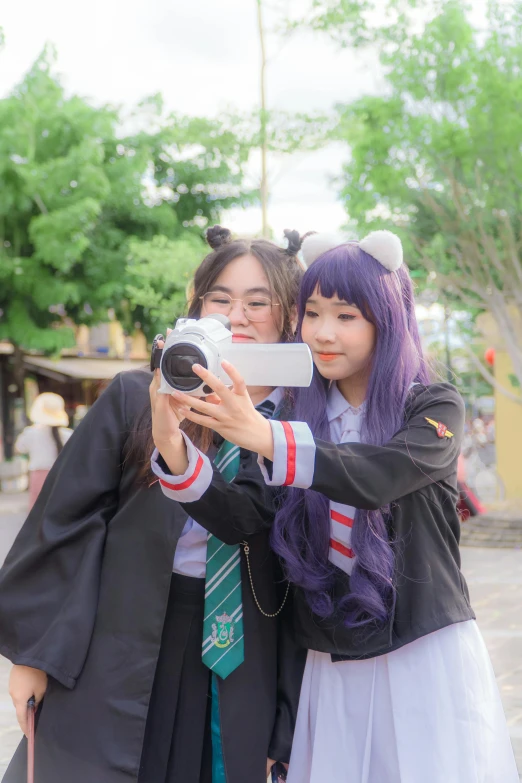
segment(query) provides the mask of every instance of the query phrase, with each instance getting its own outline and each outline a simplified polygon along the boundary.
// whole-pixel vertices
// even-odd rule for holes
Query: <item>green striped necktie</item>
[[[209,532],[207,542],[207,552],[202,657],[203,663],[219,676],[224,679],[244,661],[244,641],[240,554],[240,545],[226,545]],[[231,482],[237,474],[240,466],[240,448],[227,441],[223,441],[213,462],[227,482]],[[275,408],[274,403],[266,401],[256,408],[267,418],[272,418]]]

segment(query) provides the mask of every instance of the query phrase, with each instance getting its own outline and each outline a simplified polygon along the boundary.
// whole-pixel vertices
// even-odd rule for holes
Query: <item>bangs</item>
[[[363,251],[355,244],[347,244],[326,252],[314,262],[310,266],[304,274],[299,301],[299,314],[301,318],[307,302],[316,290],[322,296],[329,299],[336,297],[343,301],[356,306],[361,312],[366,320],[374,322],[371,304],[372,294],[374,294],[375,278],[382,276],[382,266],[370,256]],[[369,270],[373,281],[368,277]]]

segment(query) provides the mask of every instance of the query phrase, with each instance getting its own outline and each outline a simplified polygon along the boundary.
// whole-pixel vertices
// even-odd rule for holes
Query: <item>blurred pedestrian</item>
[[[480,514],[485,513],[486,509],[477,496],[470,488],[467,482],[467,477],[466,462],[462,453],[458,456],[457,467],[457,485],[459,496],[457,503],[457,509],[461,522],[467,521],[472,516],[476,516]]]
[[[33,506],[54,463],[73,431],[68,427],[69,419],[65,409],[64,399],[58,394],[47,392],[38,395],[32,405],[29,417],[32,424],[24,429],[18,437],[15,444],[15,450],[20,454],[26,454],[29,458],[29,509]]]
[[[486,431],[486,427],[484,421],[478,417],[473,420],[472,425],[472,436],[474,443],[477,448],[482,448],[486,445],[488,441]]]
[[[89,409],[87,405],[80,404],[76,406],[73,416],[73,427],[76,428],[85,416]]]

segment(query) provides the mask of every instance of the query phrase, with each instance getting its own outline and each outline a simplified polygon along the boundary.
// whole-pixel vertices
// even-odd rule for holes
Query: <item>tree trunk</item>
[[[266,97],[266,56],[265,39],[262,14],[262,4],[261,0],[257,0],[257,11],[258,27],[261,55],[260,86],[260,140],[261,162],[261,182],[260,187],[262,218],[262,236],[268,239],[269,233],[268,218],[267,214],[268,202],[267,156],[268,149],[267,140],[267,120]]]
[[[24,365],[24,354],[22,349],[17,344],[13,344],[14,351],[11,357],[12,369],[12,373],[14,380],[14,382],[18,388],[16,393],[16,397],[24,398],[24,380],[25,376]]]
[[[522,296],[522,264],[520,260],[521,243],[516,238],[510,216],[485,210],[480,204],[481,191],[473,192],[460,182],[452,172],[446,171],[453,211],[436,201],[430,191],[424,190],[422,194],[425,206],[433,215],[443,236],[455,238],[445,247],[445,252],[453,257],[457,271],[445,273],[439,269],[436,260],[421,241],[414,239],[414,244],[419,254],[419,260],[428,272],[434,273],[443,300],[448,292],[462,301],[464,308],[471,306],[489,312],[498,326],[498,336],[511,360],[514,377],[518,379],[519,389],[506,389],[496,381],[489,371],[476,356],[471,357],[475,365],[484,377],[513,402],[522,403],[522,316],[517,317],[521,310]],[[447,304],[445,310],[445,321],[447,325]],[[472,354],[471,348],[466,345],[467,352]]]
[[[15,426],[15,413],[16,409],[25,405],[23,351],[15,344],[13,355],[5,358],[0,376],[0,382],[2,386],[0,390],[1,416],[3,428],[4,454],[4,459],[10,459],[14,456]]]

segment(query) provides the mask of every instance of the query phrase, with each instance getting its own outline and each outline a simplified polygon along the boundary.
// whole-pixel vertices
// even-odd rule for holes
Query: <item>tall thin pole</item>
[[[444,308],[444,334],[445,350],[446,360],[447,376],[449,383],[454,381],[451,358],[450,337],[450,308],[446,305]]]
[[[267,135],[266,131],[267,125],[266,94],[266,53],[262,11],[262,0],[257,0],[257,11],[259,38],[260,42],[261,58],[260,87],[260,101],[261,105],[260,114],[260,137],[261,159],[261,183],[260,188],[262,216],[262,237],[269,237],[268,217],[267,214],[268,190],[267,167]]]

